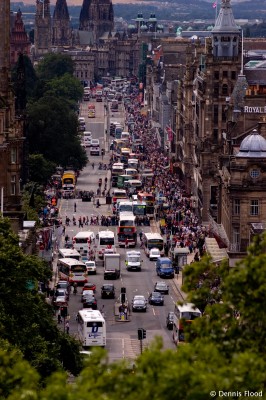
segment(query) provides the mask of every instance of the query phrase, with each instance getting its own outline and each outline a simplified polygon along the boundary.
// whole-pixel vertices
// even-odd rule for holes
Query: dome
[[[266,139],[261,136],[256,129],[254,129],[251,134],[249,134],[246,138],[245,137],[241,143],[239,151],[236,155],[238,157],[262,158],[266,158]]]
[[[147,30],[148,30],[148,29],[147,25],[143,24],[140,28],[142,31]]]

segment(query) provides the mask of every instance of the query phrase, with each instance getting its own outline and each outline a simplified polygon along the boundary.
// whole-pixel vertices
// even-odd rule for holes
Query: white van
[[[73,237],[73,246],[76,250],[85,255],[89,253],[89,251],[93,250],[94,243],[95,239],[95,236],[94,232],[90,231],[82,231],[78,233]]]

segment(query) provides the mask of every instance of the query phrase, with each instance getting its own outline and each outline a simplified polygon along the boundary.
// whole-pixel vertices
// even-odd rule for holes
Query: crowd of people
[[[152,169],[153,173],[153,177],[151,185],[146,185],[144,189],[145,191],[153,193],[156,199],[155,214],[156,219],[159,223],[161,233],[165,238],[166,253],[172,247],[188,247],[190,252],[195,254],[194,261],[198,261],[205,251],[205,238],[208,234],[208,229],[201,224],[192,200],[190,194],[186,193],[186,189],[178,174],[173,172],[171,168],[169,156],[159,145],[154,128],[152,128],[149,116],[142,114],[140,104],[136,98],[136,101],[126,107],[126,117],[128,121],[134,120],[133,132],[135,142],[141,143],[141,149],[137,144],[133,150],[138,156],[140,161],[141,169]]]

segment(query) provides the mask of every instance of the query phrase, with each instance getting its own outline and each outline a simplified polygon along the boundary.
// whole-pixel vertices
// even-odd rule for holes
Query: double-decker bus
[[[152,248],[156,248],[160,251],[160,255],[163,256],[164,254],[164,242],[163,238],[160,234],[156,233],[144,233],[143,238],[144,246],[144,250],[146,255],[149,256],[150,251]]]
[[[69,258],[74,259],[80,261],[81,259],[81,255],[76,249],[60,248],[59,249],[59,258]]]
[[[60,280],[66,280],[71,284],[75,283],[79,284],[83,284],[88,282],[88,277],[86,264],[81,261],[71,258],[60,258],[57,263]]]
[[[103,259],[104,255],[104,253],[108,251],[109,253],[112,249],[113,252],[115,252],[115,236],[114,232],[107,230],[103,231],[99,231],[97,235],[98,242],[97,249],[97,256],[99,259]]]
[[[155,198],[153,194],[146,192],[138,192],[137,197],[138,195],[138,200],[143,202],[144,200],[146,203],[146,214],[150,217],[154,217],[154,212]]]
[[[118,242],[119,246],[126,246],[126,245],[135,247],[137,243],[137,233],[135,220],[136,218],[132,212],[121,212],[119,216],[119,225],[117,229],[117,234]]]
[[[112,200],[113,204],[116,204],[116,202],[123,199],[124,200],[128,200],[128,196],[127,195],[126,190],[122,189],[114,189],[113,194]]]
[[[193,320],[202,316],[202,314],[198,308],[193,304],[192,303],[188,303],[181,305],[177,303],[176,302],[174,311],[173,330],[173,340],[176,345],[180,342],[184,342],[185,341],[184,332],[184,326],[193,322]]]
[[[133,201],[133,214],[136,216],[145,216],[146,214],[146,202],[137,201]]]
[[[77,316],[78,330],[78,336],[81,343],[83,347],[94,346],[100,346],[104,347],[106,344],[106,324],[105,320],[103,316],[99,310],[84,309],[79,311]]]

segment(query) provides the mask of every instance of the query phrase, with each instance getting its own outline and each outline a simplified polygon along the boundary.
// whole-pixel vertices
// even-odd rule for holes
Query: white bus
[[[105,251],[111,251],[115,252],[115,236],[114,232],[107,230],[103,231],[99,231],[97,235],[98,240],[97,251],[97,256],[99,259],[103,259]]]
[[[158,248],[162,257],[164,254],[164,241],[161,235],[157,233],[144,233],[143,237],[144,245],[144,250],[146,255],[149,256],[149,253],[152,248]]]
[[[117,202],[117,211],[118,215],[122,212],[133,212],[133,206],[132,201],[121,201]]]
[[[76,234],[73,238],[73,247],[83,255],[88,255],[91,251],[93,247],[95,239],[95,235],[94,232],[90,231],[81,231]]]
[[[184,342],[185,341],[184,332],[184,325],[192,323],[195,319],[200,317],[203,315],[200,311],[195,305],[191,303],[187,303],[182,305],[176,303],[174,311],[173,330],[173,340],[176,345],[180,342]]]
[[[83,309],[78,312],[77,320],[78,326],[78,335],[80,340],[83,347],[94,346],[100,346],[104,347],[106,344],[106,324],[105,320],[99,310]]]
[[[60,258],[57,263],[58,271],[60,280],[66,280],[71,284],[75,283],[79,284],[83,284],[88,282],[87,266],[81,261],[71,258]]]
[[[69,258],[74,259],[80,261],[81,261],[81,254],[75,249],[60,248],[59,251],[59,258]]]

